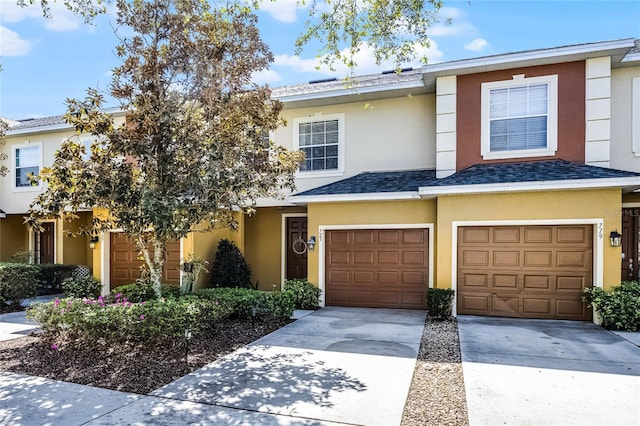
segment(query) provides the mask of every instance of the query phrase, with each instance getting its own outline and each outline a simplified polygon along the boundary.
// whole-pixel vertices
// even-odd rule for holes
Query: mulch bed
[[[281,327],[285,322],[280,323],[242,320],[228,320],[218,325],[215,332],[208,336],[197,337],[190,340],[187,361],[185,361],[185,348],[184,344],[168,345],[130,344],[114,342],[103,342],[88,346],[75,342],[59,342],[46,335],[32,336],[6,341],[0,341],[0,370],[32,375],[87,385],[141,394],[146,394],[187,374]],[[50,349],[53,343],[60,345],[57,350]]]

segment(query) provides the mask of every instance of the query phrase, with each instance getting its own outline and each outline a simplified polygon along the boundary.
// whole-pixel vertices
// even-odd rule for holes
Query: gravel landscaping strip
[[[448,321],[437,321],[427,320],[424,330],[420,349],[401,424],[405,426],[422,425],[468,425],[468,417],[458,335],[457,321],[453,319]]]

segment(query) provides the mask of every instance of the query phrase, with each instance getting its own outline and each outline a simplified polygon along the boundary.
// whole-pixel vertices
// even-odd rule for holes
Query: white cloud
[[[485,39],[481,38],[477,38],[472,41],[463,47],[467,50],[476,51],[481,51],[485,49],[489,44]]]
[[[299,73],[316,73],[328,75],[346,75],[350,74],[348,67],[341,62],[334,64],[335,70],[330,70],[328,66],[321,63],[321,58],[305,59],[296,56],[283,54],[275,56],[274,64],[278,66],[290,68]],[[375,64],[374,48],[367,43],[363,43],[362,47],[354,56],[354,60],[357,64],[357,68],[353,71],[358,75],[363,75],[377,73],[383,70],[390,70],[396,67],[393,61],[389,60],[383,62],[379,65]],[[417,57],[426,56],[431,64],[440,61],[443,56],[443,52],[439,50],[435,41],[431,41],[431,46],[426,49],[418,45],[414,47]],[[422,65],[418,60],[417,60],[402,66],[411,66],[418,67]],[[344,56],[349,54],[349,49],[345,49],[340,53]]]
[[[253,82],[259,85],[274,83],[282,80],[282,77],[275,71],[268,69],[263,70],[252,73],[252,82]]]
[[[260,10],[268,13],[275,19],[281,22],[288,23],[294,23],[297,19],[297,11],[303,7],[298,5],[298,0],[264,0],[260,6]]]
[[[23,56],[28,54],[33,44],[29,41],[21,38],[18,33],[14,32],[3,26],[0,26],[0,56]]]
[[[46,20],[42,15],[42,10],[39,4],[31,5],[24,7],[18,6],[16,0],[0,0],[0,9],[2,10],[1,21],[9,23],[14,23],[29,19],[37,19],[41,21],[46,29],[53,31],[71,31],[79,28],[83,22],[82,18],[75,15],[66,9],[62,2],[49,2],[52,18]]]

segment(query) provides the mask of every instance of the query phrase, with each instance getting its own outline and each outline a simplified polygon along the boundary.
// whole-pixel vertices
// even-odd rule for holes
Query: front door
[[[622,262],[621,281],[639,280],[639,271],[639,236],[640,208],[626,208],[622,210]]]
[[[307,278],[307,247],[306,243],[307,239],[307,217],[289,217],[286,222],[287,230],[287,238],[286,279]]]
[[[55,226],[54,222],[42,222],[43,232],[35,232],[34,251],[36,262],[40,264],[53,264],[55,261],[54,253],[55,243]]]

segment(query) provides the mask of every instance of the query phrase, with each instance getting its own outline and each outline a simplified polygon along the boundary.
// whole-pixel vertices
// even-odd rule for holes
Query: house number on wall
[[[603,225],[604,224],[600,223],[598,225],[598,238],[601,239],[603,238]]]

